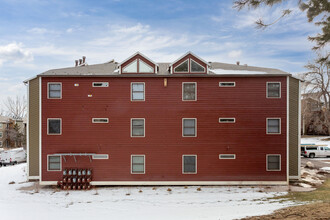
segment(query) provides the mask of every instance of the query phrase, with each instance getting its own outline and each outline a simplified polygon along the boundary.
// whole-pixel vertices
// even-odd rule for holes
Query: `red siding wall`
[[[90,162],[88,157],[77,157],[77,162],[71,157],[66,157],[67,161],[62,160],[62,168],[78,167],[85,168],[93,168],[94,174],[94,180],[101,181],[286,181],[286,77],[240,77],[234,78],[202,77],[190,78],[168,77],[166,88],[162,77],[127,78],[49,77],[42,79],[42,181],[56,181],[60,179],[61,172],[51,171],[47,173],[47,155],[55,153],[88,153],[109,154],[109,160],[94,160]],[[145,118],[145,138],[130,138],[130,118]],[[131,82],[145,82],[145,102],[130,102],[130,86]],[[197,154],[197,174],[182,174],[182,158],[183,154]],[[145,174],[130,174],[131,154],[145,154]],[[197,82],[197,101],[182,101],[182,82]],[[182,118],[197,118],[197,137],[182,137]],[[281,82],[281,99],[266,99],[266,83],[269,81]],[[266,121],[267,117],[281,117],[281,134],[266,135]],[[47,99],[47,82],[62,82],[62,99]],[[47,118],[62,118],[62,135],[47,135]],[[281,154],[281,171],[266,171],[266,154]],[[236,123],[231,124],[218,123],[218,117],[236,117]],[[109,118],[109,124],[92,124],[92,117],[104,117]],[[223,88],[219,86],[219,81],[236,81],[236,87]],[[219,160],[219,154],[236,154],[236,160]],[[101,82],[109,82],[109,87],[101,88],[92,86],[92,81]],[[75,87],[74,83],[79,83],[79,87]],[[89,99],[88,94],[94,95]]]

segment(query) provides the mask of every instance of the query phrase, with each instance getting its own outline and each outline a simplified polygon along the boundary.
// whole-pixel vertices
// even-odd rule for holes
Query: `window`
[[[183,137],[195,137],[197,136],[196,127],[196,119],[183,119]]]
[[[180,73],[181,72],[188,72],[188,64],[189,60],[188,59],[184,61],[180,64],[174,68],[174,72]]]
[[[2,141],[0,141],[0,146],[2,146]]]
[[[4,137],[3,136],[3,132],[0,132],[0,138]]]
[[[1,122],[0,124],[0,128],[3,128],[3,124]]]
[[[123,73],[137,73],[137,60],[135,60],[123,68]]]
[[[306,147],[307,150],[317,150],[317,147]]]
[[[92,86],[93,84],[93,87],[108,87],[109,85],[109,83],[107,82],[93,82]]]
[[[196,101],[197,99],[197,92],[196,94],[197,88],[197,83],[193,82],[184,82],[182,85],[182,100],[185,101]]]
[[[108,123],[109,121],[109,119],[107,118],[92,118],[92,123]]]
[[[131,173],[134,174],[144,174],[145,172],[145,155],[131,155]]]
[[[98,155],[94,155],[93,154],[92,159],[108,159],[109,157],[109,155],[107,154],[96,154]]]
[[[197,156],[195,155],[183,155],[183,174],[196,174],[197,172]]]
[[[143,83],[131,83],[131,101],[144,101],[145,99],[145,84]]]
[[[267,134],[279,134],[281,133],[280,128],[280,119],[278,118],[271,118],[267,119]]]
[[[280,98],[281,96],[281,83],[279,82],[267,82],[267,98]]]
[[[47,134],[50,135],[60,135],[61,133],[61,119],[57,119],[53,118],[55,119],[48,119],[48,125]]]
[[[143,61],[140,59],[139,60],[139,72],[142,73],[152,73],[154,72],[154,68],[147,64]]]
[[[219,159],[236,159],[236,155],[234,154],[220,154],[219,157]]]
[[[145,119],[131,119],[131,137],[145,137]]]
[[[192,59],[190,59],[191,63],[191,67],[189,68],[191,68],[191,72],[205,72],[205,68],[201,65]]]
[[[219,82],[219,87],[235,87],[236,83],[235,85],[235,82]]]
[[[267,171],[280,171],[281,169],[280,165],[281,163],[280,155],[267,155]]]
[[[235,123],[235,118],[219,118],[219,123]]]
[[[61,99],[62,95],[62,84],[60,83],[48,83],[48,98],[51,99]]]
[[[61,171],[61,156],[52,156],[48,155],[48,171]]]

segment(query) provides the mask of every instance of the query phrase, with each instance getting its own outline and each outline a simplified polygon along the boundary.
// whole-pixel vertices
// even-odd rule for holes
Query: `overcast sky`
[[[61,1],[23,0],[0,0],[0,110],[4,99],[8,96],[22,95],[26,93],[26,89],[22,81],[50,69],[74,66],[74,60],[86,55],[88,64],[94,64],[106,62],[112,59],[120,62],[137,51],[141,52],[153,60],[160,62],[172,62],[189,50],[208,61],[214,61],[232,63],[239,61],[243,64],[276,68],[293,73],[305,71],[303,66],[315,56],[310,47],[314,45],[307,40],[307,35],[315,35],[319,30],[312,24],[307,22],[306,14],[300,12],[296,5],[297,1],[289,1],[288,5],[267,9],[237,12],[232,6],[232,1],[209,0],[194,1],[168,0],[164,1],[150,0],[113,0],[101,1],[67,0]],[[266,22],[270,22],[279,17],[281,10],[287,7],[291,8],[294,13],[264,31],[256,29],[254,23],[259,17],[265,17]]]

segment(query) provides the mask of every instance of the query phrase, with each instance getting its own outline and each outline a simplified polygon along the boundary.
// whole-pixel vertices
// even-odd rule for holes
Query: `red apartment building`
[[[41,184],[55,185],[62,177],[62,171],[67,168],[89,168],[93,170],[92,185],[214,185],[287,184],[290,179],[298,179],[300,175],[300,149],[299,145],[300,119],[300,81],[288,73],[275,69],[211,62],[207,62],[190,52],[171,63],[156,63],[139,52],[120,63],[112,62],[94,65],[87,65],[84,60],[74,67],[46,71],[24,82],[28,85],[29,108],[28,119],[28,179],[38,179]]]

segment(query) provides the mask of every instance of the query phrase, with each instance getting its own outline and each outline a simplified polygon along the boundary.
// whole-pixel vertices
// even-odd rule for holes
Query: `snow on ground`
[[[268,214],[277,209],[289,206],[294,204],[288,201],[282,202],[271,199],[272,197],[285,194],[287,192],[265,192],[264,188],[220,186],[201,187],[201,191],[197,191],[198,186],[180,187],[147,187],[101,187],[87,191],[58,191],[50,187],[42,188],[38,190],[34,187],[34,183],[26,182],[26,163],[13,166],[9,166],[0,168],[0,215],[2,219],[24,219],[26,220],[45,219],[49,220],[68,219],[150,219],[154,220],[169,219],[196,219],[200,220],[205,219],[219,219],[223,220],[239,218],[247,216]],[[169,188],[173,189],[170,193],[166,190]],[[20,190],[21,187],[28,188],[24,190]],[[9,184],[12,180],[16,184]]]

